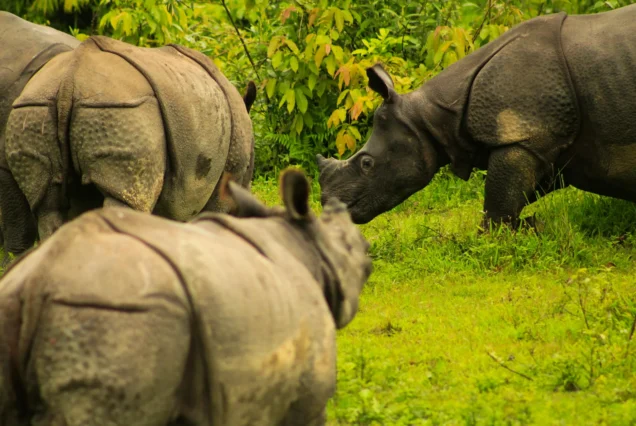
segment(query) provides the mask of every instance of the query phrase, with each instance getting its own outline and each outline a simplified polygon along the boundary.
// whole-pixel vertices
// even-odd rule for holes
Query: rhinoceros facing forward
[[[252,126],[248,113],[255,96],[255,86],[243,100],[237,90],[205,55],[182,46],[172,45],[156,48],[140,48],[102,36],[88,38],[71,52],[61,53],[50,60],[33,76],[14,103],[6,125],[4,153],[9,174],[0,172],[0,205],[5,225],[12,224],[18,230],[6,235],[5,248],[9,251],[19,253],[31,246],[35,238],[28,225],[34,214],[40,239],[44,240],[69,219],[93,207],[120,205],[182,221],[189,220],[201,211],[224,211],[216,189],[223,173],[227,172],[245,187],[249,187],[253,172],[254,150]],[[22,193],[27,202],[20,203],[16,193]]]
[[[548,192],[565,184],[599,194],[636,201],[636,4],[612,11],[591,15],[568,16],[562,13],[531,19],[513,28],[494,41],[456,62],[413,92],[402,95],[396,93],[390,76],[378,65],[367,69],[370,87],[383,96],[385,102],[375,111],[372,136],[362,149],[347,161],[318,158],[323,201],[334,195],[348,205],[354,222],[365,223],[397,205],[427,185],[440,167],[450,163],[452,172],[467,180],[474,166],[486,170],[485,201],[486,221],[518,223],[519,214],[526,204],[536,199],[536,191]]]
[[[356,314],[359,294],[371,271],[366,241],[352,222],[343,203],[329,203],[318,220],[308,207],[309,186],[302,173],[292,170],[283,174],[281,190],[286,209],[265,207],[236,183],[228,188],[242,218],[208,212],[186,225],[120,207],[94,210],[63,226],[47,241],[15,262],[0,282],[0,423],[4,426],[31,425],[231,426],[316,425],[325,424],[325,406],[335,387],[335,329],[345,326]]]

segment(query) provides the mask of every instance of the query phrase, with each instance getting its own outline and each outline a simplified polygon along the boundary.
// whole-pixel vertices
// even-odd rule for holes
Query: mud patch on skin
[[[196,169],[195,174],[197,179],[201,179],[206,177],[210,171],[211,167],[212,160],[200,154],[197,159]]]
[[[527,125],[518,113],[511,109],[507,109],[497,114],[497,130],[499,142],[505,143],[518,142],[527,138]]]

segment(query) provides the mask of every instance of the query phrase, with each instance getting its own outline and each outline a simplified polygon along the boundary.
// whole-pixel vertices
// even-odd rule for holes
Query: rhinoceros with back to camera
[[[518,25],[487,45],[459,60],[414,91],[401,95],[397,94],[390,75],[378,64],[368,69],[369,86],[384,98],[382,105],[375,111],[372,134],[363,148],[345,162],[318,156],[323,202],[333,196],[346,203],[355,223],[365,223],[396,206],[428,184],[439,169],[448,164],[456,175],[467,181],[474,168],[486,169],[484,225],[504,222],[516,227],[523,207],[536,200],[537,195],[570,185],[586,191],[636,202],[636,4],[612,11],[590,15],[568,16],[562,13],[534,18]]]
[[[371,271],[367,242],[352,222],[344,204],[333,199],[317,219],[308,206],[309,186],[302,172],[290,170],[282,175],[281,191],[286,209],[265,207],[239,184],[230,183],[229,194],[237,209],[235,216],[207,213],[186,224],[124,208],[112,207],[91,211],[66,224],[35,250],[18,259],[0,280],[0,423],[4,426],[40,425],[223,426],[324,425],[326,403],[334,392],[336,380],[336,351],[335,330],[351,322],[357,311],[359,294]]]
[[[0,151],[0,204],[6,251],[19,254],[31,247],[38,236],[42,242],[65,222],[90,209],[105,206],[123,206],[181,221],[187,221],[202,211],[224,212],[226,207],[219,200],[218,193],[223,174],[228,174],[249,189],[254,167],[254,139],[249,111],[256,95],[256,86],[251,82],[244,98],[207,56],[195,50],[173,44],[155,48],[138,47],[103,36],[92,36],[80,44],[49,59],[29,79],[13,103],[8,117]],[[8,34],[0,31],[0,43]]]

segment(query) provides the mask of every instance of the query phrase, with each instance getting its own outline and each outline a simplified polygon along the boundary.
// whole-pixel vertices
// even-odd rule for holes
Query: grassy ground
[[[468,183],[442,173],[425,189],[400,206],[361,228],[370,243],[375,270],[362,295],[359,315],[338,336],[339,363],[338,390],[329,407],[329,425],[521,424],[562,425],[604,424],[621,425],[636,424],[636,336],[632,340],[636,315],[635,237],[632,233],[636,212],[634,204],[567,189],[551,194],[524,211],[524,215],[535,214],[544,226],[540,233],[502,231],[478,235],[483,197],[483,174],[474,175]],[[269,204],[278,204],[277,184],[258,180],[253,187],[258,196]],[[319,209],[317,184],[314,184],[314,209]]]

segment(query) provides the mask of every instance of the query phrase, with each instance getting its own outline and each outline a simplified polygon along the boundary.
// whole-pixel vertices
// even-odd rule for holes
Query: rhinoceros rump
[[[124,206],[182,221],[189,220],[201,211],[224,211],[227,207],[220,202],[217,186],[223,173],[228,173],[245,187],[249,187],[253,170],[254,145],[251,121],[248,112],[255,92],[252,84],[244,101],[235,88],[205,55],[182,46],[172,45],[156,48],[140,48],[100,35],[88,39],[71,52],[61,54],[52,59],[33,76],[15,102],[7,123],[5,153],[9,168],[37,221],[40,240],[46,239],[65,221],[97,206]],[[30,213],[14,209],[4,213],[8,217]],[[0,200],[6,195],[0,187]],[[16,245],[23,249],[24,243]]]
[[[62,226],[52,237],[13,264],[0,282],[0,423],[4,426],[17,426],[19,418],[30,424],[167,426],[172,425],[226,426],[323,425],[325,405],[334,391],[336,371],[335,329],[345,326],[356,314],[359,294],[371,271],[368,245],[341,202],[329,203],[318,220],[308,206],[309,186],[302,172],[288,171],[282,175],[281,191],[286,209],[265,207],[237,183],[228,188],[242,218],[206,212],[191,223],[181,223],[123,208],[95,209]]]
[[[9,214],[1,219],[0,244],[3,235],[8,242],[17,241],[13,248],[17,252],[27,249],[31,244],[19,243],[21,239],[33,240],[37,232],[33,216],[29,212],[28,203],[11,174],[4,155],[5,128],[12,104],[22,91],[29,80],[41,67],[58,54],[71,50],[81,43],[76,38],[51,28],[31,23],[12,14],[0,11],[0,195],[0,211],[16,211],[20,214]]]
[[[453,64],[415,91],[402,95],[396,94],[390,77],[378,64],[368,69],[369,86],[384,97],[384,103],[375,111],[372,135],[364,147],[346,162],[318,157],[323,202],[334,195],[348,205],[354,222],[365,223],[397,205],[427,185],[439,168],[449,163],[454,173],[466,181],[474,167],[488,170],[485,187],[485,221],[508,222],[516,227],[522,207],[536,199],[536,190],[544,194],[568,184],[598,194],[636,201],[636,4],[600,14],[568,16],[564,13],[534,18],[516,26],[497,39]]]

